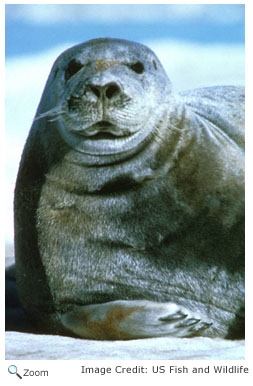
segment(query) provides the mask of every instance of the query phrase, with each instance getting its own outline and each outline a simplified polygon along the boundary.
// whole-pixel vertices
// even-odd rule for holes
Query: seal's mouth
[[[96,122],[89,126],[85,125],[80,119],[74,130],[71,124],[70,125],[68,120],[60,119],[58,122],[61,135],[65,141],[67,143],[73,148],[78,151],[89,156],[95,156],[102,157],[106,156],[101,163],[108,162],[108,156],[111,156],[113,161],[125,158],[141,149],[151,138],[154,133],[154,130],[146,130],[142,127],[132,125],[131,128],[127,127],[127,123],[124,122],[120,125],[116,125],[113,121],[101,120]]]
[[[108,121],[102,120],[98,122],[93,126],[96,126],[100,128],[101,129],[107,129],[105,130],[112,128],[116,126],[114,125],[110,122]]]
[[[102,120],[90,126],[89,127],[78,131],[78,134],[82,136],[87,137],[92,140],[114,140],[117,138],[124,138],[130,136],[132,133],[125,129],[122,129],[118,127],[109,121]]]
[[[114,134],[107,132],[102,132],[92,135],[91,136],[93,140],[111,140],[115,139],[116,136]]]

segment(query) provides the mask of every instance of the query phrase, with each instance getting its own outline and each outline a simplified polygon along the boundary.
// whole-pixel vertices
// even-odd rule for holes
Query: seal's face
[[[56,74],[55,83],[61,86],[55,87],[55,104],[58,114],[57,118],[61,135],[67,144],[80,152],[94,156],[107,156],[122,153],[126,153],[140,147],[155,131],[156,127],[166,112],[167,108],[165,101],[170,93],[170,82],[159,61],[150,49],[140,44],[116,39],[95,39],[67,51],[60,56],[56,62],[52,72]],[[158,82],[162,87],[157,87]]]

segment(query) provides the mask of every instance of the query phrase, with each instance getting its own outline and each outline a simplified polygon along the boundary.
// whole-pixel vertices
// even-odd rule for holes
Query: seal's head
[[[166,101],[171,93],[171,84],[157,57],[150,49],[141,44],[118,39],[94,39],[65,51],[56,61],[48,81],[52,83],[50,89],[52,93],[47,99],[46,112],[43,102],[37,118],[51,115],[50,119],[56,121],[61,135],[65,142],[72,148],[88,156],[99,157],[107,159],[118,154],[125,156],[138,150],[152,135],[167,112],[168,106]]]

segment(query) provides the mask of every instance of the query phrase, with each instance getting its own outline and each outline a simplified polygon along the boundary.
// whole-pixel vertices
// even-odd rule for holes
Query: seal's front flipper
[[[121,340],[142,338],[164,336],[189,337],[199,335],[205,330],[209,328],[212,323],[202,322],[200,318],[192,315],[190,311],[174,303],[159,303],[142,300],[132,300],[130,301],[121,300],[100,304],[96,304],[84,306],[74,306],[72,310],[65,313],[60,316],[61,322],[67,329],[84,338],[107,340]]]

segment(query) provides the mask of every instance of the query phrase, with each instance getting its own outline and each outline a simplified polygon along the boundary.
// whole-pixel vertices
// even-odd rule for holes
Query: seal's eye
[[[138,62],[135,63],[130,65],[129,67],[135,72],[139,74],[142,74],[143,73],[145,69],[143,63],[142,63],[138,61]]]
[[[73,59],[68,64],[68,66],[65,72],[65,78],[66,82],[68,80],[82,68],[84,66],[81,63]]]

